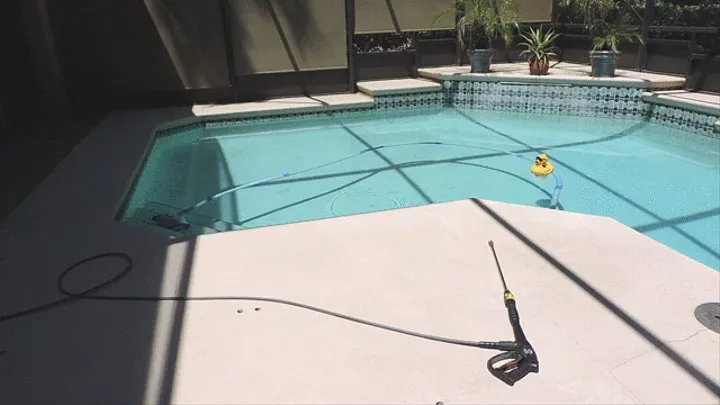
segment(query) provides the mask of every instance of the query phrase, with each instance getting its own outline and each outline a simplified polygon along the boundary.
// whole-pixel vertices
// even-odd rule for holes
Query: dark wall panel
[[[720,56],[716,56],[713,58],[707,57],[693,62],[693,72],[688,79],[687,85],[686,87],[691,90],[707,91],[720,93]]]
[[[71,97],[89,98],[117,93],[164,92],[218,88],[227,88],[229,84],[223,37],[220,1],[156,0],[75,0],[71,2],[55,0],[48,2],[58,53]]]
[[[448,40],[436,41],[431,40],[429,41],[418,41],[417,47],[418,63],[418,67],[428,67],[435,66],[454,65],[457,59],[456,40]]]
[[[652,71],[683,75],[687,72],[688,59],[690,52],[687,46],[679,45],[652,43],[647,45],[648,49],[647,69]]]
[[[417,75],[414,63],[414,52],[386,52],[382,53],[370,53],[356,54],[354,58],[356,70],[356,77],[358,81],[397,78],[416,77]]]
[[[37,119],[43,108],[36,83],[30,50],[26,41],[25,34],[19,0],[0,0],[0,53],[2,54],[0,66],[0,132],[3,127],[7,128]]]
[[[332,70],[310,71],[273,73],[237,76],[238,102],[251,101],[279,97],[301,95],[341,93],[350,91],[349,86],[349,74],[347,69],[336,69]]]

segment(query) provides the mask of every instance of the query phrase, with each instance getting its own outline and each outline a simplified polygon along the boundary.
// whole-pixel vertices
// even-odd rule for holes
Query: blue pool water
[[[125,210],[126,219],[143,217],[142,213],[166,212],[181,209],[234,184],[249,182],[321,164],[379,145],[432,141],[477,145],[490,150],[440,145],[409,145],[381,149],[310,172],[239,191],[203,206],[188,218],[198,232],[256,227],[426,204],[474,197],[535,206],[548,206],[555,184],[554,179],[537,180],[529,171],[529,162],[495,150],[514,152],[533,160],[538,150],[548,153],[565,185],[560,198],[561,210],[609,216],[713,268],[720,269],[720,140],[638,120],[540,115],[504,112],[443,108],[411,112],[374,112],[363,116],[317,118],[276,123],[206,129],[157,139]]]

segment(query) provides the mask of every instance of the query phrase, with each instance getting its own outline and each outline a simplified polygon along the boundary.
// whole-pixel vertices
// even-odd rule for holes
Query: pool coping
[[[685,83],[685,78],[671,75],[642,72],[637,72],[621,69],[616,69],[616,76],[611,78],[597,78],[589,76],[590,66],[560,62],[552,66],[548,75],[542,76],[530,75],[527,63],[501,63],[491,65],[491,73],[470,73],[470,66],[443,66],[418,69],[418,74],[422,77],[440,81],[477,81],[523,83],[532,84],[556,84],[625,87],[654,89],[681,88]]]
[[[649,89],[642,96],[643,101],[652,104],[660,104],[679,109],[713,115],[719,115],[713,106],[700,102],[686,101],[671,97],[658,89],[679,88],[685,83],[685,79],[680,77],[642,72],[636,72],[618,69],[618,77],[610,78],[592,78],[588,76],[589,66],[562,62],[550,70],[550,76],[532,76],[524,73],[527,69],[526,63],[492,64],[494,71],[488,74],[470,74],[468,66],[444,66],[419,69],[420,78],[404,78],[380,80],[362,81],[357,84],[359,92],[293,97],[277,98],[256,102],[216,105],[212,104],[199,104],[192,107],[193,116],[170,122],[159,124],[156,129],[157,133],[175,128],[224,121],[293,115],[353,110],[370,110],[378,106],[378,98],[383,99],[394,96],[425,94],[443,91],[442,81],[473,81],[513,84],[535,84],[593,86]],[[720,118],[714,127],[720,132]],[[563,74],[552,74],[557,70]]]
[[[442,91],[442,85],[436,81],[427,79],[417,78],[403,78],[399,79],[376,80],[368,81],[361,81],[356,84],[360,91],[371,96],[380,96],[400,94],[410,94],[429,91]]]
[[[645,92],[642,97],[643,101],[653,104],[657,104],[705,114],[713,116],[720,117],[720,94],[717,95],[718,103],[710,103],[703,100],[694,99],[691,97],[694,93],[681,90]]]

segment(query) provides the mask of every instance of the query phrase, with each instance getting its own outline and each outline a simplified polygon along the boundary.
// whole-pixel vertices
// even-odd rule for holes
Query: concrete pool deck
[[[510,289],[515,293],[523,326],[540,359],[540,374],[531,374],[511,388],[490,376],[484,363],[496,352],[447,345],[403,336],[296,308],[258,301],[160,302],[78,301],[0,323],[0,403],[24,404],[139,403],[335,403],[508,403],[718,403],[720,336],[701,325],[692,314],[698,304],[720,301],[720,274],[610,219],[488,201],[464,201],[177,240],[153,230],[117,222],[113,219],[156,127],[169,121],[194,119],[200,113],[191,107],[114,113],[106,117],[0,226],[0,317],[58,299],[57,281],[63,270],[79,260],[104,252],[126,252],[135,264],[130,274],[100,294],[119,296],[260,296],[287,299],[412,330],[469,340],[504,340],[513,338],[502,302],[502,290],[486,240],[494,240]],[[84,290],[118,274],[126,264],[111,258],[88,264],[66,279],[69,289]]]
[[[566,84],[568,83],[586,85],[630,87],[653,89],[680,88],[686,83],[683,77],[645,72],[640,72],[621,69],[616,69],[616,76],[611,78],[595,78],[590,76],[590,66],[563,62],[552,64],[547,76],[530,76],[527,63],[500,63],[492,64],[490,73],[470,73],[470,66],[447,66],[424,68],[418,69],[418,74],[422,77],[435,80],[472,80]]]

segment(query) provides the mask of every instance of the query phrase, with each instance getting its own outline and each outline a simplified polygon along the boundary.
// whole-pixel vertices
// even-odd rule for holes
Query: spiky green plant
[[[455,6],[437,17],[436,21],[449,17],[454,18],[458,11],[461,15],[456,24],[458,39],[463,49],[466,50],[477,47],[483,39],[488,48],[492,48],[493,38],[500,37],[507,46],[512,45],[514,38],[514,28],[517,12],[514,0],[456,0]]]
[[[543,32],[541,27],[536,30],[530,27],[528,33],[519,35],[525,40],[519,43],[519,45],[524,48],[520,55],[525,57],[530,63],[537,62],[544,64],[549,63],[549,59],[557,56],[555,52],[558,48],[554,45],[554,41],[558,38],[559,34],[556,33],[551,29],[546,32]]]
[[[618,52],[618,46],[622,40],[636,40],[641,43],[644,43],[642,35],[637,30],[625,25],[614,25],[603,22],[603,28],[597,33],[593,39],[593,50],[610,50],[614,52]]]

